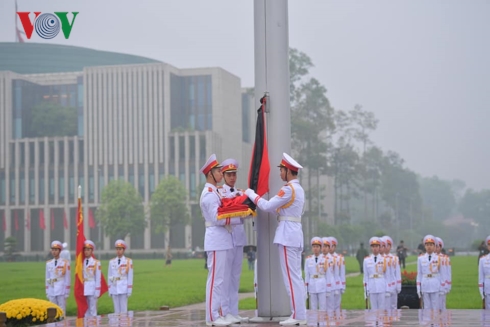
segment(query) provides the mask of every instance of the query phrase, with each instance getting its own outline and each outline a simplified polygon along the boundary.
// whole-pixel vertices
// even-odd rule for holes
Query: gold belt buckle
[[[378,278],[378,274],[374,274],[373,277],[374,278]]]
[[[428,274],[427,277],[431,278],[432,276],[432,274]]]
[[[315,278],[318,278],[318,275],[314,275],[311,277]]]

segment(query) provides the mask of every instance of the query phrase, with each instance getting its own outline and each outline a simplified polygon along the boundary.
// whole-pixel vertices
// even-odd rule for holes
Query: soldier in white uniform
[[[71,263],[71,257],[70,253],[68,249],[68,243],[65,242],[61,245],[63,245],[63,249],[60,254],[60,257],[66,260]]]
[[[115,243],[116,253],[116,257],[110,260],[108,269],[109,289],[109,294],[112,298],[114,306],[114,313],[128,313],[128,297],[131,296],[133,287],[133,263],[131,259],[123,256],[127,246],[124,240],[119,239]]]
[[[325,271],[324,257],[321,254],[322,240],[318,237],[312,237],[311,243],[313,254],[307,257],[305,261],[305,283],[310,301],[310,309],[325,311],[326,309],[326,294]]]
[[[222,313],[226,320],[230,322],[237,323],[244,321],[248,321],[248,318],[241,317],[238,313],[238,294],[243,261],[243,248],[246,243],[246,238],[245,229],[242,220],[242,223],[232,226],[232,232],[233,248],[228,259],[227,260],[227,265],[230,269],[230,282],[228,286],[228,296],[224,298],[224,302],[221,307]],[[218,191],[221,196],[225,198],[231,198],[242,195],[244,191],[235,187],[239,165],[235,159],[230,158],[225,160],[221,163],[224,182],[223,186],[218,187]]]
[[[90,240],[85,240],[84,245],[83,273],[84,283],[84,296],[86,297],[88,308],[85,314],[85,317],[90,317],[97,316],[97,301],[100,296],[101,288],[101,266],[100,261],[95,259],[93,256],[93,252],[95,249],[95,244]]]
[[[290,297],[290,305],[292,313],[289,319],[280,322],[280,325],[304,325],[307,323],[306,316],[306,299],[303,279],[301,269],[301,254],[303,250],[303,235],[301,219],[304,209],[304,191],[297,178],[298,171],[303,167],[287,154],[283,153],[282,160],[280,164],[280,176],[282,180],[287,182],[274,197],[269,200],[263,199],[252,190],[248,188],[245,192],[250,199],[262,210],[270,213],[277,214],[278,226],[277,226],[273,243],[277,244],[279,252],[279,258],[284,282],[287,292]]]
[[[397,303],[398,295],[401,291],[401,274],[399,262],[397,256],[391,254],[392,244],[393,246],[393,239],[389,236],[383,236],[382,239],[385,244],[385,248],[384,253],[388,261],[386,278],[387,280],[387,290],[390,295],[385,300],[385,306],[387,310],[392,309],[397,309]]]
[[[220,313],[223,298],[227,297],[228,289],[223,288],[229,284],[230,274],[226,265],[228,256],[233,250],[232,225],[241,224],[241,218],[231,218],[218,220],[218,209],[221,204],[221,197],[217,189],[217,184],[222,181],[223,176],[220,169],[222,167],[218,162],[214,153],[208,159],[204,165],[200,170],[206,177],[206,183],[201,194],[200,205],[206,228],[204,242],[204,248],[207,253],[207,260],[208,274],[206,288],[206,325],[211,326],[223,326],[230,325],[232,322],[225,319]]]
[[[381,242],[378,237],[372,237],[369,241],[372,254],[364,259],[363,268],[364,273],[363,276],[365,299],[369,298],[371,309],[385,309],[385,303],[387,284],[385,276],[387,265],[386,258],[380,254]]]
[[[326,300],[326,311],[333,311],[335,306],[333,293],[335,289],[335,277],[337,273],[338,275],[337,259],[330,254],[330,237],[322,237],[322,254],[324,261],[325,268]]]
[[[60,252],[62,248],[61,242],[57,241],[53,241],[51,244],[51,253],[54,259],[47,261],[45,274],[46,278],[45,283],[46,295],[49,300],[59,306],[63,311],[64,315],[66,311],[66,300],[70,293],[71,280],[70,267],[70,262],[60,257]]]
[[[333,293],[334,310],[340,310],[341,304],[341,299],[342,295],[345,291],[346,284],[345,273],[345,260],[342,254],[335,253],[338,242],[335,237],[329,237],[330,243],[330,253],[335,259],[336,266],[335,277],[335,285]]]
[[[451,288],[451,268],[450,259],[448,255],[442,253],[442,249],[444,248],[444,243],[442,239],[436,236],[436,243],[435,252],[440,256],[441,260],[441,275],[442,287],[439,293],[439,309],[446,309],[446,296],[449,292]]]
[[[481,297],[485,304],[485,309],[490,309],[490,254],[486,254],[479,259],[479,272],[478,277],[479,289]],[[488,236],[485,241],[488,249],[490,252],[490,236]]]
[[[424,309],[439,309],[439,293],[443,287],[443,283],[441,273],[441,258],[435,251],[436,238],[432,235],[426,235],[423,240],[424,246],[425,244],[426,253],[419,255],[417,262],[417,277],[416,281],[417,287],[417,291],[419,298],[422,297]]]

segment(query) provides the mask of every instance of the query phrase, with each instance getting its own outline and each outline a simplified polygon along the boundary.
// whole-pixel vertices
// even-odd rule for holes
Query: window
[[[64,172],[65,171],[61,170],[59,172],[59,197],[60,201],[63,201],[65,196],[64,181]]]

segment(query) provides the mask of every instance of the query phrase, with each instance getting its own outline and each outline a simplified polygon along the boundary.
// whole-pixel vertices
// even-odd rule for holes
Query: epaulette
[[[420,253],[422,254],[419,254],[419,257],[424,255],[424,253]]]
[[[217,186],[217,189],[220,189],[224,187],[220,185],[221,186]]]
[[[212,190],[213,192],[212,187],[208,187],[208,192],[212,192]]]
[[[54,259],[50,259],[45,262],[47,263],[53,260]]]
[[[312,256],[313,255],[309,255],[308,257],[307,255],[307,258],[311,258]]]

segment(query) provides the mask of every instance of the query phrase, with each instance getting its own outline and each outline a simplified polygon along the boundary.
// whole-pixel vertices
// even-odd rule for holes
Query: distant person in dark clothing
[[[417,251],[418,249],[418,253],[419,255],[424,253],[426,252],[425,247],[422,241],[418,246]]]
[[[247,254],[248,264],[249,271],[250,270],[254,270],[255,256],[255,251],[252,250],[254,249],[250,249]]]
[[[204,269],[208,270],[206,269],[208,269],[207,266],[207,257],[208,259],[207,251],[204,251],[204,258],[205,262],[204,265]]]
[[[369,255],[368,251],[364,248],[364,244],[362,243],[360,243],[360,247],[357,252],[356,254],[356,258],[359,264],[360,268],[360,273],[363,274],[363,266],[364,258]]]
[[[485,241],[482,241],[482,242],[478,248],[479,254],[478,259],[478,263],[479,265],[479,261],[482,256],[489,254],[488,248],[485,245]]]
[[[396,252],[397,250],[397,255],[399,259],[400,268],[401,267],[406,268],[406,261],[407,253],[407,249],[404,245],[404,241],[402,239],[397,247]]]

